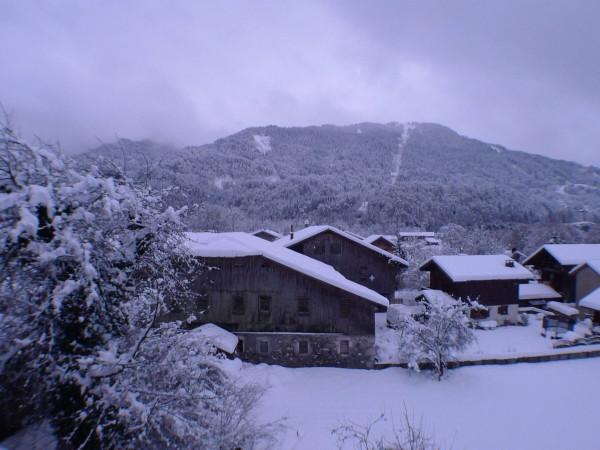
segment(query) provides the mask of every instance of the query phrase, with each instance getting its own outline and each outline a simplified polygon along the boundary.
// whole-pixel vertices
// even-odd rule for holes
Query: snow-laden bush
[[[22,423],[12,417],[49,417],[64,448],[130,447],[161,448],[172,446],[196,448],[230,448],[240,444],[250,449],[255,429],[247,416],[261,392],[251,385],[242,390],[220,367],[219,360],[208,347],[181,334],[175,326],[157,327],[159,316],[189,300],[185,273],[196,269],[184,246],[180,213],[165,205],[160,196],[145,187],[134,185],[116,169],[108,176],[95,166],[85,173],[73,170],[66,159],[48,145],[29,146],[4,123],[0,132],[0,391],[4,422],[15,428]],[[10,405],[23,405],[20,411]]]
[[[429,291],[429,295],[420,302],[424,311],[417,315],[405,314],[395,326],[400,331],[399,346],[399,352],[402,358],[406,360],[410,368],[418,370],[423,363],[432,365],[436,372],[440,381],[443,376],[449,359],[457,352],[464,350],[476,339],[470,324],[470,313],[472,309],[480,307],[476,302],[456,300],[441,291]]]

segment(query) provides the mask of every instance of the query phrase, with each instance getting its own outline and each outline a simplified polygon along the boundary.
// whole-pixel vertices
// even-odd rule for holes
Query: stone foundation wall
[[[253,333],[236,332],[242,343],[238,346],[237,354],[241,359],[249,362],[275,364],[290,367],[300,367],[321,366],[355,368],[372,368],[374,364],[375,350],[375,337],[371,335],[352,336],[335,333]]]

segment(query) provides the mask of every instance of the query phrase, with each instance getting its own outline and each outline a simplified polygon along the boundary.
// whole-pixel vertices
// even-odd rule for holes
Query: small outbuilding
[[[365,238],[364,241],[370,244],[380,248],[388,252],[393,253],[397,251],[396,241],[396,237],[389,235],[374,234]]]
[[[557,292],[550,286],[543,283],[535,282],[531,282],[529,283],[519,284],[519,303],[521,307],[536,307],[545,306],[550,301],[556,301],[562,299],[561,294]]]

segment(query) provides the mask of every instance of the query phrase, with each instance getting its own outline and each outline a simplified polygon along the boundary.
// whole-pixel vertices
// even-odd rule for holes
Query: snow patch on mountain
[[[264,155],[272,150],[271,141],[271,137],[266,135],[253,135],[256,150],[260,153]]]
[[[235,183],[234,179],[230,176],[229,175],[225,176],[215,177],[213,183],[216,188],[221,190],[225,188],[228,185],[234,185]]]
[[[396,183],[399,173],[400,168],[402,164],[402,158],[405,146],[410,136],[411,131],[415,128],[415,124],[411,123],[402,124],[403,130],[401,135],[398,139],[398,152],[394,155],[392,163],[394,169],[391,173],[392,180],[392,184]]]

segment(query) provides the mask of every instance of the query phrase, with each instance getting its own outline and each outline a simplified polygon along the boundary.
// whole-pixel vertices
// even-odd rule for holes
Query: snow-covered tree
[[[18,413],[24,417],[50,417],[63,448],[128,447],[161,448],[171,445],[196,448],[228,448],[242,444],[249,447],[247,414],[260,394],[255,388],[247,387],[245,396],[225,371],[209,346],[178,331],[177,325],[157,326],[160,315],[189,300],[185,271],[197,270],[184,245],[180,212],[165,205],[161,197],[145,186],[134,185],[116,169],[109,176],[94,165],[86,173],[74,170],[66,159],[48,145],[31,146],[18,137],[8,125],[1,124],[0,139],[0,392],[5,412],[12,403],[26,406]],[[246,404],[237,412],[233,400]]]
[[[422,312],[416,315],[405,314],[394,325],[400,332],[400,354],[407,362],[410,368],[418,370],[423,363],[433,365],[439,380],[444,376],[448,360],[457,352],[463,350],[475,340],[475,336],[469,325],[470,310],[480,307],[475,302],[457,300],[440,291],[429,290],[420,301]]]

